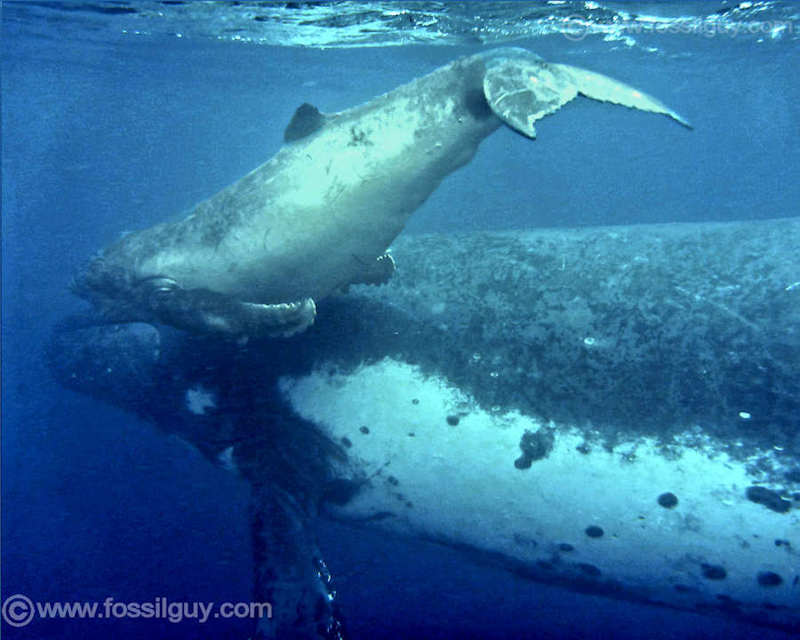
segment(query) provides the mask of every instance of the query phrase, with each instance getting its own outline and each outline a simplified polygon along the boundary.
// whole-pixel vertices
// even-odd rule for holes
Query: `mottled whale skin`
[[[272,602],[273,618],[258,620],[256,638],[306,638],[331,639],[314,628],[338,626],[334,595],[316,538],[323,518],[347,522],[356,541],[362,528],[380,528],[395,542],[398,534],[459,548],[463,558],[505,568],[525,579],[667,609],[663,619],[676,630],[678,610],[726,617],[720,629],[739,621],[797,632],[800,626],[800,448],[796,375],[800,346],[800,287],[800,218],[757,222],[681,224],[401,236],[392,246],[402,270],[382,289],[363,287],[331,301],[323,323],[297,341],[271,340],[240,348],[146,323],[59,329],[47,351],[52,374],[66,388],[112,404],[195,446],[207,460],[237,473],[250,487],[250,526],[254,575],[252,602]],[[419,594],[415,585],[404,585],[394,562],[374,562],[372,574],[350,570],[351,580],[385,589],[394,584],[399,601],[385,603],[389,619],[402,620],[403,592]],[[515,637],[535,637],[540,621],[556,629],[554,617],[534,606],[516,622],[529,627]],[[445,638],[449,622],[445,617],[429,626]],[[632,638],[626,618],[619,619],[619,634]],[[479,589],[468,602],[477,608],[486,600]],[[513,586],[522,604],[532,592]]]
[[[502,48],[462,58],[355,108],[325,116],[309,104],[299,107],[285,134],[286,143],[272,159],[193,209],[187,218],[130,234],[95,258],[75,282],[75,291],[90,300],[109,322],[156,321],[193,331],[256,335],[292,335],[313,323],[316,301],[357,282],[381,283],[391,275],[394,265],[386,250],[410,216],[449,174],[470,161],[482,140],[505,123],[528,137],[535,137],[535,121],[556,110],[580,93],[592,98],[667,115],[688,126],[687,122],[660,102],[611,78],[566,65],[547,63],[526,49]]]

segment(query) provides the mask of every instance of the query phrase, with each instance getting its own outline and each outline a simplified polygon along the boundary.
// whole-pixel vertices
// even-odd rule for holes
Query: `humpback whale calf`
[[[565,64],[550,63],[522,48],[500,48],[459,59],[362,105],[338,113],[324,114],[307,103],[298,108],[284,134],[285,144],[274,157],[216,195],[196,206],[185,219],[129,234],[91,261],[74,283],[73,290],[91,302],[107,322],[157,322],[192,331],[255,336],[288,336],[302,331],[314,322],[317,301],[354,283],[382,283],[391,276],[395,265],[386,251],[407,220],[446,176],[471,160],[481,141],[504,123],[529,138],[536,137],[535,123],[579,95],[668,116],[688,127],[688,122],[661,102],[612,78]]]

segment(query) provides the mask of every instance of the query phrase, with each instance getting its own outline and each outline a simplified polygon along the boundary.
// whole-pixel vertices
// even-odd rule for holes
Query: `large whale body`
[[[194,331],[257,335],[288,335],[304,330],[315,318],[315,302],[356,282],[384,282],[393,272],[393,259],[384,253],[410,216],[447,175],[471,160],[481,141],[504,123],[526,136],[536,137],[535,123],[578,95],[666,115],[688,126],[684,119],[654,98],[611,78],[564,64],[549,63],[523,48],[503,48],[462,58],[360,106],[327,116],[308,104],[299,107],[285,133],[286,144],[273,158],[208,200],[197,205],[185,219],[130,234],[95,258],[75,282],[75,291],[89,299],[107,320],[159,322]]]
[[[800,445],[797,364],[800,360],[799,220],[756,223],[651,226],[399,237],[391,249],[404,266],[385,287],[356,287],[319,305],[321,321],[306,334],[285,340],[251,340],[246,346],[143,323],[60,329],[50,349],[53,372],[65,386],[115,404],[191,442],[211,460],[236,470],[253,486],[251,517],[255,570],[255,600],[272,602],[274,618],[260,620],[257,637],[338,638],[338,617],[328,593],[329,579],[315,542],[317,514],[455,546],[479,561],[497,563],[533,580],[659,606],[724,616],[788,630],[800,630]]]

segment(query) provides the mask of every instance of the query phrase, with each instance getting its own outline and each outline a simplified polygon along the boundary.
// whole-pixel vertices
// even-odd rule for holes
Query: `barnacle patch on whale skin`
[[[518,469],[526,469],[531,467],[532,462],[543,459],[549,454],[553,447],[554,439],[554,429],[543,427],[535,431],[525,430],[520,440],[519,447],[522,451],[522,455],[514,461],[514,466]]]

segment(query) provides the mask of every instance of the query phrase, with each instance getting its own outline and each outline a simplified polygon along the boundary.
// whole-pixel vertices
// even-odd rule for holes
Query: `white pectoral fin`
[[[570,75],[578,92],[587,97],[600,101],[609,102],[636,109],[666,115],[688,128],[693,128],[687,120],[655,98],[628,85],[601,74],[576,67],[562,64],[551,64],[550,67],[561,70],[565,73]]]
[[[493,112],[512,128],[531,138],[537,137],[534,122],[556,111],[579,94],[596,100],[608,102],[646,111],[667,115],[686,127],[692,128],[688,121],[656,99],[632,87],[604,75],[568,65],[548,63],[530,59],[503,58],[490,63],[484,76],[484,94]]]

